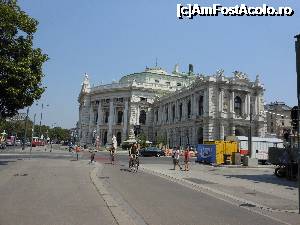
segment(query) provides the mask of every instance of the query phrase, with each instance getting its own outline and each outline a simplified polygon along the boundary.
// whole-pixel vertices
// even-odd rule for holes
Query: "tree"
[[[147,138],[145,134],[146,133],[141,132],[143,133],[140,133],[138,136],[138,140],[140,141],[138,141],[141,146],[142,147],[144,147],[142,148],[146,147],[146,144]]]
[[[33,49],[33,35],[37,29],[38,22],[34,19],[30,17],[18,7],[16,0],[0,0],[0,81],[0,119],[6,117],[15,115],[18,110],[31,105],[36,100],[40,98],[45,89],[41,83],[43,75],[42,70],[42,64],[48,60],[48,56],[42,53],[40,48]]]
[[[65,140],[63,141],[69,140],[71,139],[70,132],[68,129],[64,129],[60,127],[55,127],[48,131],[49,136],[51,139],[52,140],[58,140],[60,141]]]

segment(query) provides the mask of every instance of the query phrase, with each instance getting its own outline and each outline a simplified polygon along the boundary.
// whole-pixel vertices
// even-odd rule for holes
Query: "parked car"
[[[6,148],[6,144],[7,143],[3,142],[1,143],[0,144],[0,149],[5,149]]]
[[[154,156],[156,157],[165,156],[165,152],[162,150],[156,147],[146,147],[148,148],[144,148],[140,150],[140,155],[143,156]]]
[[[21,144],[21,140],[16,140],[15,143],[16,146],[20,146]]]

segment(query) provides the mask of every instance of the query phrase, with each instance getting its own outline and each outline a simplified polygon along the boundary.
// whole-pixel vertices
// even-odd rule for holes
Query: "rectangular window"
[[[105,118],[104,122],[107,123],[108,123],[109,113],[107,110],[105,113]]]
[[[182,103],[180,103],[179,108],[179,119],[181,122],[182,116]]]

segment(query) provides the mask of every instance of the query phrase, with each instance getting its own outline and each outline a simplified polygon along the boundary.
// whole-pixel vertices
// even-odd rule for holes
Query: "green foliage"
[[[140,141],[138,141],[142,148],[146,147],[146,143],[147,139],[146,135],[144,133],[140,133],[138,136],[138,140]]]
[[[25,121],[12,121],[0,120],[0,133],[1,133],[5,130],[6,134],[10,136],[10,135],[19,137],[20,139],[24,137],[25,123]],[[28,120],[27,125],[27,137],[30,137],[31,135],[32,123],[33,125],[32,121]]]
[[[167,144],[167,138],[166,134],[162,135],[164,134],[160,134],[157,136],[156,143],[156,144],[160,144],[165,145]]]
[[[51,140],[56,140],[60,141],[65,140],[69,140],[71,139],[69,130],[59,127],[49,128],[51,127],[44,125],[40,126],[35,124],[34,128],[34,132],[33,136],[38,137],[40,137],[42,133],[44,137],[45,138],[50,137]],[[1,133],[5,130],[8,136],[13,135],[13,136],[17,136],[19,139],[23,139],[24,135],[25,127],[25,121],[7,121],[3,119],[0,119],[0,133]],[[28,119],[27,126],[27,133],[26,135],[28,140],[29,140],[32,134],[33,122],[29,120]]]
[[[48,60],[48,56],[42,53],[40,48],[33,49],[33,35],[37,29],[38,22],[34,19],[30,17],[18,7],[16,0],[0,0],[0,81],[0,118],[16,115],[18,110],[31,105],[36,100],[40,98],[45,89],[41,83],[43,75],[42,70],[42,64]]]
[[[58,141],[65,140],[70,140],[71,138],[70,133],[68,129],[64,129],[60,127],[55,127],[49,130],[49,136],[51,140],[60,140]]]

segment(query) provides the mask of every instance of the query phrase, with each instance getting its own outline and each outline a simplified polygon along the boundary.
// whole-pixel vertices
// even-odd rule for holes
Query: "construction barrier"
[[[197,161],[199,162],[203,162],[213,164],[232,164],[232,156],[234,152],[238,152],[237,142],[231,141],[205,141],[204,144],[199,144],[197,147]]]

